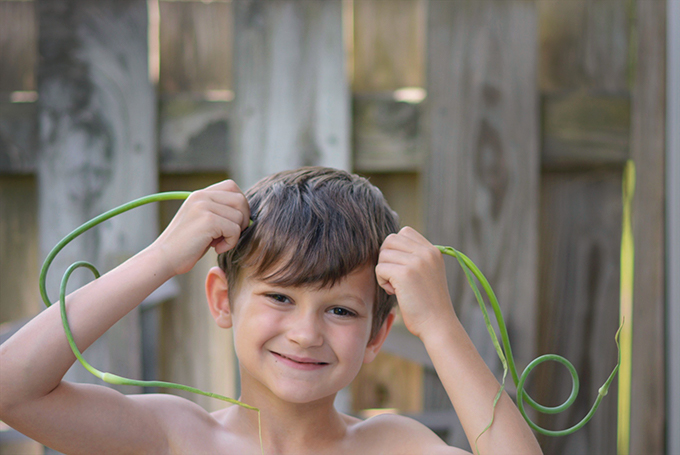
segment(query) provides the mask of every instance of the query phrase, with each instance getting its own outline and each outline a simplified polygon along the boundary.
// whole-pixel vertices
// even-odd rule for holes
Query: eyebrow
[[[345,293],[334,297],[334,300],[350,300],[358,303],[362,306],[367,309],[368,305],[359,297],[353,294],[349,293]]]

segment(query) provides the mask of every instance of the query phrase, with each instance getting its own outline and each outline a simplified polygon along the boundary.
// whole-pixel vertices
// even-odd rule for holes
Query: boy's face
[[[241,368],[242,384],[244,388],[249,384],[256,388],[263,386],[282,400],[297,403],[306,403],[333,395],[352,381],[363,363],[374,359],[390,324],[370,340],[372,312],[377,285],[372,266],[365,266],[353,272],[332,287],[321,289],[310,287],[281,287],[250,277],[247,269],[231,304],[231,321],[233,325],[235,347]]]

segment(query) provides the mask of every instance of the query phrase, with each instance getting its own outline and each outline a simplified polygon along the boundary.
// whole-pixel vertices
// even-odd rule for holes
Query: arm
[[[147,396],[126,396],[105,387],[62,383],[62,378],[76,359],[68,345],[61,322],[58,305],[53,305],[37,316],[0,347],[0,419],[22,432],[56,449],[70,453],[101,453],[103,447],[114,453],[138,451],[148,453],[158,450],[168,444],[162,419],[169,413],[160,411],[173,399],[151,399]],[[163,234],[150,246],[110,272],[69,295],[66,300],[69,323],[81,353],[114,324],[134,308],[155,289],[172,276],[187,272],[212,245],[220,253],[234,246],[249,218],[249,209],[244,196],[233,182],[226,181],[190,195]]]
[[[491,420],[494,399],[500,386],[472,343],[453,310],[446,281],[443,257],[439,250],[413,229],[404,227],[398,234],[393,234],[387,238],[382,246],[376,272],[379,284],[389,293],[396,294],[405,324],[409,331],[422,340],[460,420],[470,444],[474,449],[476,440]],[[540,454],[541,450],[529,427],[508,395],[504,391],[495,409],[494,424],[477,441],[480,453],[485,454],[503,453]]]

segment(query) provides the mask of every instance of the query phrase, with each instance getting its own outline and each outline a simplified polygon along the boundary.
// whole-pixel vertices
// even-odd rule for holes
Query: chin
[[[333,401],[338,390],[331,390],[324,387],[324,390],[317,390],[313,387],[296,386],[292,387],[280,386],[271,391],[280,399],[287,402],[297,404],[306,404],[316,402],[327,398]]]

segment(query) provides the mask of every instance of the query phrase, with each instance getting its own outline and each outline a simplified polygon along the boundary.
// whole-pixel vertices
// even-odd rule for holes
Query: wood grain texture
[[[39,98],[38,106],[40,151],[38,164],[40,249],[42,258],[68,232],[94,216],[132,199],[157,191],[157,162],[155,139],[156,105],[154,91],[149,81],[147,61],[147,13],[145,0],[108,1],[46,0],[36,2],[40,35]],[[156,207],[145,207],[113,219],[76,240],[55,259],[47,283],[51,299],[56,298],[60,277],[67,266],[78,260],[89,260],[104,273],[148,245],[157,235]],[[138,317],[135,311],[110,330],[87,351],[86,356],[97,368],[130,377],[139,377],[141,373]],[[70,379],[89,382],[96,379],[77,365],[69,374]],[[74,274],[72,289],[92,279],[86,272]]]
[[[0,63],[0,95],[15,91],[28,91],[36,89],[35,69],[37,61],[37,34],[34,1],[0,1]]]
[[[422,0],[353,0],[353,32],[354,61],[353,92],[391,91],[408,86],[423,87],[425,82],[425,42],[426,2]]]
[[[190,92],[202,92],[210,90],[232,90],[233,17],[232,12],[233,4],[229,2],[177,2],[159,1],[160,21],[160,91],[167,93]]]
[[[235,31],[235,97],[236,111],[234,130],[235,144],[234,176],[246,189],[262,177],[283,169],[296,168],[303,165],[323,165],[345,169],[350,169],[350,102],[343,47],[341,0],[303,1],[286,0],[273,2],[258,0],[245,0],[234,3]]]
[[[539,87],[543,91],[583,88],[602,90],[608,92],[624,92],[628,90],[629,46],[629,3],[624,0],[572,0],[566,1],[538,0],[540,55],[539,60]]]
[[[539,85],[544,99],[544,169],[570,172],[544,174],[541,226],[542,251],[548,249],[541,257],[541,280],[541,352],[557,351],[567,353],[567,358],[581,365],[576,367],[589,385],[582,385],[583,395],[567,413],[541,419],[549,428],[565,428],[581,419],[594,400],[596,391],[608,374],[611,363],[599,363],[616,355],[610,340],[618,323],[619,290],[613,282],[612,273],[619,274],[620,209],[614,213],[613,207],[621,203],[620,175],[623,163],[632,153],[631,131],[635,124],[630,88],[635,59],[631,52],[635,47],[635,34],[632,30],[635,3],[618,0],[557,2],[549,0],[538,0],[540,41]],[[587,426],[575,434],[564,438],[544,438],[542,442],[546,453],[616,453],[617,418],[615,392],[611,389],[599,411]],[[547,366],[537,373],[536,383],[543,387],[539,392],[544,400],[562,400],[566,398],[569,377],[560,367]],[[562,249],[563,258],[548,255],[557,248]],[[591,258],[579,252],[589,245],[592,250]],[[550,337],[552,332],[565,334],[562,340]],[[581,234],[573,233],[575,223],[581,223]],[[546,385],[554,383],[557,393],[552,394]],[[603,210],[612,214],[610,219],[598,214]],[[589,282],[584,285],[586,276],[582,271],[587,271]],[[597,316],[606,310],[609,317]],[[569,218],[584,217],[581,222]],[[636,453],[647,453],[646,449],[639,449]]]
[[[536,88],[536,12],[534,2],[512,1],[430,2],[428,26],[428,78],[429,161],[426,180],[426,233],[431,242],[458,248],[475,261],[491,283],[501,304],[516,359],[520,368],[536,356],[536,278],[538,181],[538,104]],[[494,371],[499,372],[499,363],[485,327],[479,306],[454,259],[446,264],[451,293],[456,311],[481,354]],[[466,445],[464,438],[460,434],[456,444]]]
[[[595,400],[599,389],[616,364],[617,352],[614,336],[618,327],[619,264],[622,208],[621,203],[621,170],[571,173],[545,173],[542,178],[540,214],[540,255],[539,306],[540,310],[539,341],[541,354],[552,353],[564,356],[576,367],[581,383],[581,391],[575,403],[565,412],[554,415],[541,415],[537,421],[541,426],[551,429],[566,429],[577,423],[585,416]],[[615,382],[590,423],[573,435],[557,438],[541,436],[540,441],[545,453],[583,453],[616,454],[617,387]],[[554,362],[548,362],[539,368],[529,382],[535,385],[529,393],[542,404],[554,406],[562,403],[571,392],[571,378],[566,369]]]
[[[232,103],[220,101],[208,101],[204,99],[182,95],[165,97],[160,101],[159,122],[160,171],[164,173],[190,173],[221,172],[226,173],[232,156],[230,136],[230,127],[233,123]]]
[[[633,202],[633,232],[635,243],[635,271],[633,305],[633,343],[630,453],[664,454],[665,400],[665,305],[664,174],[665,133],[666,15],[666,1],[636,1],[635,44],[635,72],[632,99],[631,157],[637,166],[636,191]]]
[[[417,171],[421,169],[425,153],[422,141],[422,105],[395,101],[391,93],[361,94],[353,96],[352,116],[353,126],[353,161],[355,170],[363,172],[392,172]]]
[[[37,157],[37,112],[36,103],[13,103],[0,100],[0,174],[35,174]]]
[[[0,180],[0,290],[0,324],[34,316],[41,310],[38,288],[38,266],[37,191],[35,178],[26,176],[3,176]]]
[[[680,2],[667,2],[667,31],[666,53],[667,57],[666,100],[666,194],[665,198],[666,210],[666,277],[680,277],[680,178],[680,140],[680,106]],[[666,289],[666,302],[667,308],[666,331],[667,387],[666,394],[667,428],[680,428],[680,280],[667,278]],[[680,432],[666,431],[666,453],[680,453]]]
[[[534,330],[537,201],[538,183],[538,144],[537,103],[535,87],[535,10],[532,2],[483,1],[479,2],[435,2],[430,5],[428,64],[428,96],[430,158],[427,170],[427,233],[432,241],[460,249],[476,262],[492,284],[504,309],[514,346],[521,363],[529,360],[535,349]],[[477,304],[453,262],[449,267],[449,277],[454,304],[469,330],[482,330],[472,335],[488,338],[482,322],[477,323]]]
[[[571,170],[599,168],[605,167],[621,169],[629,156],[630,118],[630,97],[626,95],[609,95],[601,93],[593,93],[583,90],[547,93],[543,97],[542,109],[543,139],[541,157],[541,168],[548,170]]]

